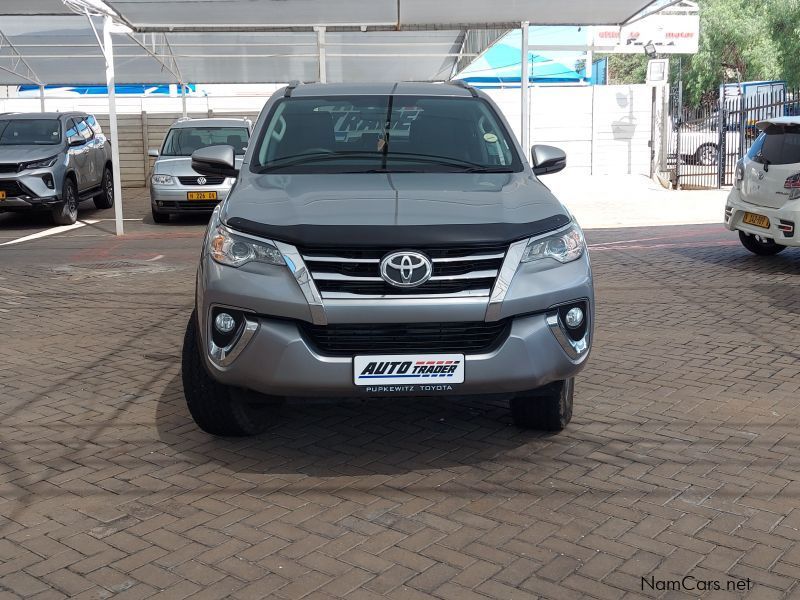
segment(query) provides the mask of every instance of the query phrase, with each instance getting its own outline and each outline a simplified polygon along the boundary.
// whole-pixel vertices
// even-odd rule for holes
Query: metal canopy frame
[[[105,83],[108,88],[111,145],[119,148],[114,82],[179,83],[185,115],[187,83],[248,83],[242,64],[269,65],[281,80],[319,81],[357,79],[360,70],[346,67],[356,61],[392,61],[389,69],[371,68],[392,80],[410,79],[447,80],[485,50],[509,28],[523,28],[522,63],[527,64],[529,22],[542,25],[624,25],[660,0],[582,0],[554,5],[548,0],[509,0],[487,7],[484,0],[385,0],[306,0],[302,3],[281,0],[163,0],[154,12],[150,0],[1,0],[0,11],[0,85],[38,84],[43,111],[45,83]],[[116,235],[123,235],[122,194],[118,156],[115,150],[113,163]],[[527,147],[529,124],[527,76],[521,88],[523,147]],[[46,42],[38,37],[8,34],[14,24],[36,24],[45,32]],[[69,61],[70,71],[51,66],[59,61]],[[95,75],[105,66],[104,81]],[[120,61],[122,77],[114,63]],[[250,22],[237,21],[244,14]],[[231,80],[220,80],[220,72]],[[265,75],[259,83],[270,83]],[[203,77],[213,68],[216,74]],[[84,25],[76,25],[82,16]],[[114,46],[123,51],[115,54]]]

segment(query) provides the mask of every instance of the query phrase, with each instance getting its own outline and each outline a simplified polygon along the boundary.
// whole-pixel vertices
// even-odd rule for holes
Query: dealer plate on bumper
[[[465,371],[463,354],[419,354],[417,355],[370,355],[354,357],[354,383],[358,386],[425,384],[459,384],[464,382],[464,375]]]

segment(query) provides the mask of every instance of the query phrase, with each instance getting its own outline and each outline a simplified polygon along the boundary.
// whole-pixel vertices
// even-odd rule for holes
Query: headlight
[[[224,265],[235,267],[239,267],[251,262],[258,262],[275,265],[284,265],[285,262],[281,253],[274,245],[267,240],[257,240],[237,235],[224,226],[219,225],[209,238],[208,250],[212,258],[217,262]]]
[[[533,238],[528,244],[520,262],[529,262],[546,258],[552,258],[564,263],[573,261],[581,257],[585,250],[585,243],[583,234],[579,226],[573,222],[568,228],[546,237]]]
[[[58,155],[36,161],[21,164],[21,170],[44,168],[52,167],[56,163],[58,159]]]
[[[159,174],[154,174],[151,178],[151,183],[155,185],[170,185],[174,184],[174,180],[172,176]]]

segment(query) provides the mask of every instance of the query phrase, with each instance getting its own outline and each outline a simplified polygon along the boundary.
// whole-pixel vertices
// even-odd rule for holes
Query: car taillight
[[[792,175],[785,180],[783,188],[790,190],[789,199],[792,200],[800,198],[800,173],[795,173],[797,174]]]
[[[736,163],[735,175],[734,180],[734,188],[742,190],[742,182],[744,178],[744,167],[741,161]]]

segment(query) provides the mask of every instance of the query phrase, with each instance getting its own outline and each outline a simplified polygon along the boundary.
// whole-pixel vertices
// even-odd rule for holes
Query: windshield
[[[61,142],[61,129],[60,122],[56,119],[0,119],[0,145],[53,145]]]
[[[479,98],[377,95],[373,96],[344,96],[283,99],[276,104],[262,129],[251,162],[252,172],[311,173],[422,172],[430,173],[475,172],[519,172],[522,166],[509,135],[489,103]]]
[[[161,154],[163,156],[190,156],[195,150],[215,145],[232,145],[236,155],[243,155],[248,143],[249,134],[247,127],[181,127],[170,130],[165,140]]]

